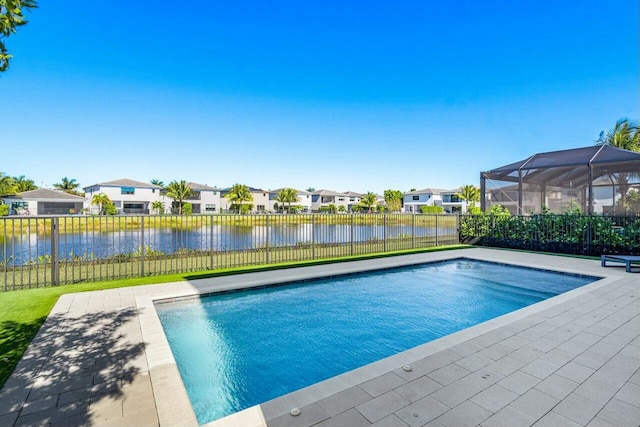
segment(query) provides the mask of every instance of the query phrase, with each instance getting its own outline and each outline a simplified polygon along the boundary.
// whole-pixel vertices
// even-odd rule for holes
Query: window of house
[[[338,198],[338,201],[344,201],[344,198]]]
[[[216,210],[216,205],[214,204],[205,204],[205,212],[215,212]]]
[[[412,200],[416,201],[419,200],[419,196],[418,195],[414,195],[413,197],[412,195]]]
[[[133,187],[121,187],[121,194],[126,195],[131,195],[135,194],[135,188]]]
[[[152,193],[155,193],[156,189],[152,189]]]

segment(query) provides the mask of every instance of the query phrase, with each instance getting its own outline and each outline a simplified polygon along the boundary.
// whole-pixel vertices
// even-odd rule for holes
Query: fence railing
[[[463,215],[460,219],[460,238],[462,243],[489,246],[581,255],[622,254],[640,255],[640,217],[615,217],[595,215],[591,216],[571,214],[540,214],[527,216],[493,215]]]
[[[233,215],[219,214],[214,215],[168,216],[94,216],[12,217],[0,218],[0,291],[84,282],[88,282],[246,266],[310,260],[420,248],[459,243],[459,217],[454,215],[371,214],[301,214]]]

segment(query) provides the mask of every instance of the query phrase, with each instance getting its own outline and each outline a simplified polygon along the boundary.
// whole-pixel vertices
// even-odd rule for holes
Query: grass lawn
[[[149,284],[154,284],[190,280],[202,278],[303,266],[319,265],[339,262],[446,250],[466,248],[472,247],[467,245],[453,245],[440,247],[353,256],[315,260],[223,269],[159,276],[127,279],[112,281],[76,284],[36,289],[29,289],[5,292],[0,292],[0,389],[11,374],[26,349],[60,296],[67,293],[83,292]]]

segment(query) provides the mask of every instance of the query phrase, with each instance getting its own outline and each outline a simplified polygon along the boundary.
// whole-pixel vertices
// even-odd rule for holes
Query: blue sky
[[[225,187],[237,182],[268,189],[290,186],[303,189],[309,187],[359,192],[432,187],[452,188],[465,184],[478,184],[480,172],[525,158],[534,153],[592,145],[601,130],[610,128],[620,117],[639,118],[638,7],[637,0],[523,1],[246,1],[136,2],[41,0],[40,7],[29,14],[30,23],[5,41],[14,57],[10,70],[0,76],[0,170],[11,175],[24,175],[47,187],[65,176],[77,179],[83,186],[124,177],[143,181],[180,179]]]

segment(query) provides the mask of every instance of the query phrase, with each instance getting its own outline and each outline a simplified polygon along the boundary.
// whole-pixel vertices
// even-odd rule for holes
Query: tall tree
[[[111,199],[105,194],[104,193],[101,193],[94,195],[91,200],[91,204],[94,205],[98,206],[100,215],[106,215],[106,209],[108,205],[112,203]]]
[[[467,206],[472,208],[475,207],[475,203],[480,201],[480,192],[478,188],[473,185],[465,185],[461,187],[461,192],[457,196],[467,202]]]
[[[17,188],[17,192],[31,191],[34,190],[38,189],[33,180],[29,179],[26,179],[24,175],[21,176],[13,178]]]
[[[253,201],[253,197],[250,191],[248,186],[236,183],[229,191],[224,197],[228,199],[237,206],[237,212],[240,213],[242,203]]]
[[[0,172],[0,196],[4,196],[16,194],[17,190],[17,186],[16,186],[14,178],[11,177]]]
[[[5,71],[9,66],[12,55],[9,54],[3,40],[12,34],[16,33],[18,27],[24,25],[28,22],[24,16],[24,11],[38,7],[36,0],[0,0],[0,72]]]
[[[158,179],[151,179],[150,182],[151,184],[159,186],[164,188],[164,182],[162,180]]]
[[[627,118],[617,120],[613,128],[607,131],[602,131],[599,137],[595,142],[599,145],[607,145],[636,152],[640,152],[640,126]],[[615,181],[621,196],[620,203],[624,210],[628,208],[627,203],[627,194],[631,188],[630,182],[636,178],[640,177],[640,172],[634,173],[615,173],[611,174],[611,178]]]
[[[377,195],[371,192],[367,192],[366,194],[361,197],[360,204],[365,207],[368,208],[368,211],[371,212],[374,205],[375,206],[377,202]]]
[[[177,181],[173,180],[166,188],[168,198],[174,199],[174,203],[177,207],[179,216],[182,214],[182,209],[184,201],[193,195],[193,191],[186,182],[185,180]]]
[[[58,189],[70,194],[77,195],[81,195],[76,189],[81,185],[74,178],[70,179],[66,177],[63,177],[60,183],[54,183],[53,186]]]
[[[386,206],[389,211],[394,212],[398,212],[402,209],[403,193],[399,190],[393,190],[389,189],[384,191],[384,197]]]
[[[285,188],[280,191],[275,199],[283,205],[283,212],[284,210],[284,204],[287,204],[289,213],[291,210],[291,203],[295,203],[299,202],[298,191],[292,188]]]
[[[313,192],[317,190],[314,188],[314,187],[310,187],[305,190],[308,192]]]

